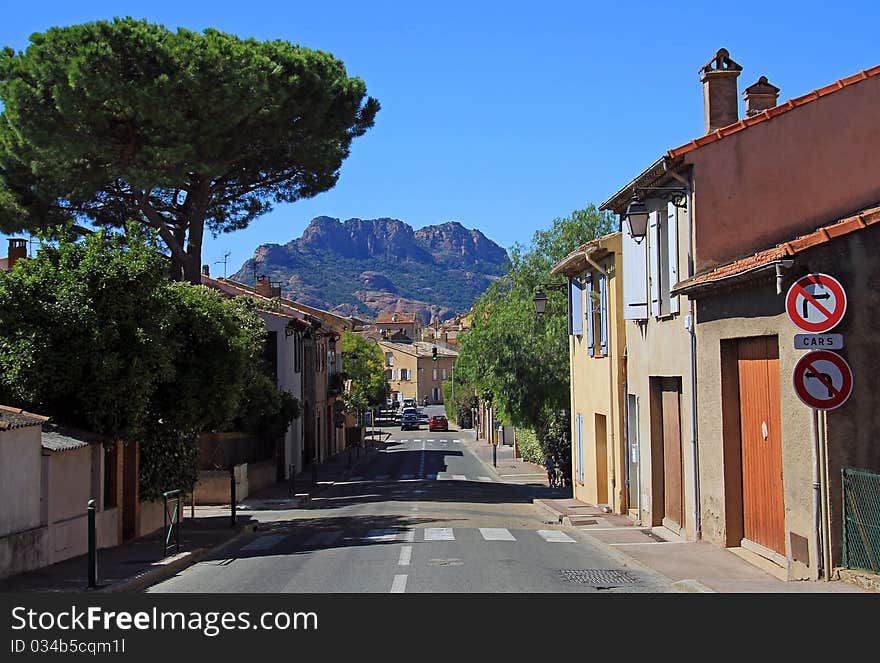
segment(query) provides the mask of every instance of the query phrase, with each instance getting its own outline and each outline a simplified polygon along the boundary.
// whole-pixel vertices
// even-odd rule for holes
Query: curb
[[[138,592],[171,577],[208,556],[223,550],[258,530],[258,524],[252,524],[247,526],[239,527],[238,532],[228,539],[212,546],[208,546],[185,552],[171,558],[160,566],[123,580],[111,584],[96,591],[100,593]]]
[[[549,505],[541,498],[533,498],[532,503],[546,512],[556,519],[556,522],[560,524],[566,524],[564,522],[565,516],[560,512]],[[570,523],[567,524],[571,527]]]
[[[716,591],[694,579],[686,579],[674,582],[671,585],[678,593],[717,593]]]

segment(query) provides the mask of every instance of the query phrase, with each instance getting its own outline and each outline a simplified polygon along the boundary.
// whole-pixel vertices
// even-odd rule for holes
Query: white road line
[[[485,476],[479,476],[477,480],[482,481],[489,482],[493,480],[489,477]]]
[[[287,536],[283,535],[266,535],[258,538],[240,549],[243,552],[251,552],[265,550],[275,546],[283,540]]]
[[[395,575],[390,592],[391,593],[404,593],[407,579],[407,575]]]
[[[479,530],[484,539],[488,541],[515,541],[515,538],[508,529],[500,528],[479,528]]]
[[[410,565],[412,550],[412,546],[404,546],[401,550],[400,554],[399,563],[400,566],[406,566]]]
[[[563,532],[556,530],[538,530],[537,532],[546,542],[569,542],[573,543],[577,542]]]
[[[306,541],[306,546],[318,546],[331,545],[337,541],[342,534],[342,530],[334,530],[330,531],[325,531],[317,532]]]
[[[377,529],[375,530],[371,530],[365,535],[364,540],[367,541],[377,542],[386,541],[396,541],[398,537],[398,531],[391,529]]]
[[[452,475],[452,479],[455,480],[467,480],[467,477],[464,475]]]
[[[425,541],[453,541],[455,538],[452,528],[425,528],[424,533]]]
[[[415,533],[415,529],[408,529],[403,532],[402,541],[409,542],[414,542]]]

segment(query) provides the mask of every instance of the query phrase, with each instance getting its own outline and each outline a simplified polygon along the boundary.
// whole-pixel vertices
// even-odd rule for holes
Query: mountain
[[[285,244],[265,244],[258,247],[253,256],[231,278],[252,285],[257,275],[265,275],[281,284],[283,296],[316,307],[347,315],[373,317],[380,312],[406,311],[415,313],[425,323],[469,310],[474,300],[496,279],[505,273],[508,263],[507,252],[477,230],[468,229],[454,221],[415,230],[403,221],[389,218],[341,220],[321,215],[313,219],[300,237]]]

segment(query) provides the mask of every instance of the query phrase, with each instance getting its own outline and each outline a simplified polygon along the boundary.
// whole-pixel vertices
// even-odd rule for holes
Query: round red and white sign
[[[840,407],[851,396],[853,385],[852,372],[846,360],[835,352],[819,350],[807,353],[796,364],[793,375],[794,388],[801,401],[814,409],[829,410]]]
[[[802,330],[813,333],[824,333],[835,327],[842,319],[846,311],[847,301],[845,292],[839,281],[827,274],[813,273],[798,279],[790,288],[786,297],[786,310],[793,323]]]

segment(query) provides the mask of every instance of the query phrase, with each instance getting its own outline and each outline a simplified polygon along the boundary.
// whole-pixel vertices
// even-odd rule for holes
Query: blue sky
[[[359,76],[382,105],[375,127],[355,142],[336,188],[311,199],[279,207],[241,232],[206,239],[202,258],[217,275],[224,268],[215,262],[230,252],[228,273],[236,271],[260,243],[283,243],[299,236],[312,217],[396,217],[416,227],[453,220],[479,229],[504,247],[528,242],[533,232],[577,208],[602,202],[666,151],[703,133],[702,94],[697,71],[722,46],[745,68],[739,79],[739,91],[763,75],[780,88],[782,101],[880,63],[876,42],[880,2],[717,3],[699,2],[457,2],[301,2],[168,2],[41,1],[3,4],[0,45],[26,49],[29,35],[47,28],[126,15],[193,30],[212,27],[244,37],[280,39],[329,52],[344,61],[349,74]]]

